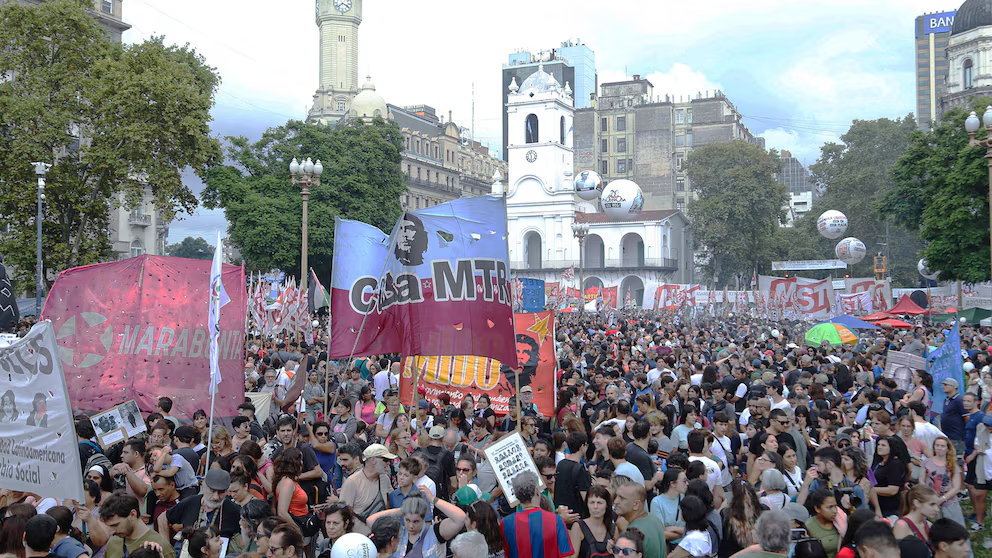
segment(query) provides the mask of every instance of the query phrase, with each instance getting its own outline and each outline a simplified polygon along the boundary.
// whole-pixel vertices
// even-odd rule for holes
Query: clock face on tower
[[[352,6],[351,0],[334,0],[334,6],[339,12],[344,13],[350,10]]]
[[[537,152],[533,150],[529,150],[526,154],[526,159],[527,161],[532,163],[536,161],[537,157]]]

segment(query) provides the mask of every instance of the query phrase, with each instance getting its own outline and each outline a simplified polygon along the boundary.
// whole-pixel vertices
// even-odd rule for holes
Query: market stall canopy
[[[907,294],[902,296],[902,297],[895,306],[888,310],[888,313],[898,315],[920,315],[929,314],[929,311],[924,309],[911,300],[913,299]]]

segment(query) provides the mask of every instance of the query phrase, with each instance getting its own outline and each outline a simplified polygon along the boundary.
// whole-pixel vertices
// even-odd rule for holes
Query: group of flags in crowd
[[[313,344],[314,332],[311,317],[318,310],[329,305],[329,296],[327,291],[318,279],[316,273],[311,269],[307,292],[302,291],[293,277],[286,278],[284,274],[253,274],[248,280],[248,322],[246,330],[265,337],[278,336],[295,337]]]

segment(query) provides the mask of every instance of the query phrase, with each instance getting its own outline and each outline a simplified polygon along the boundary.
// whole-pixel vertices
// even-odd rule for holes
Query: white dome
[[[362,87],[362,91],[351,101],[351,115],[364,118],[372,118],[378,116],[385,119],[388,115],[388,111],[385,100],[377,93],[374,85],[369,75],[366,82]]]
[[[519,91],[522,94],[553,92],[560,91],[562,87],[553,76],[543,70],[543,62],[536,72],[528,77],[520,86]]]

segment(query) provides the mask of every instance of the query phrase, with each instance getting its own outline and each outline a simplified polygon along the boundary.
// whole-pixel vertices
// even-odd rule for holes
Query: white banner
[[[835,296],[831,280],[817,280],[793,277],[785,278],[770,276],[759,276],[759,290],[763,293],[767,293],[769,306],[776,309],[780,309],[784,313],[783,317],[788,317],[801,315],[812,319],[825,319],[832,316],[832,308],[835,301]]]
[[[543,478],[534,461],[530,455],[520,434],[517,432],[503,438],[494,444],[484,449],[484,453],[492,466],[499,484],[512,509],[519,503],[513,492],[511,480],[524,471],[531,471],[537,476],[541,491],[545,486]]]
[[[0,397],[0,488],[33,493],[44,497],[69,498],[82,502],[84,495],[79,455],[72,413],[54,332],[50,320],[35,324],[26,336],[8,347],[0,348],[0,375],[3,379]]]
[[[798,261],[775,261],[771,262],[772,267],[772,271],[809,270],[842,269],[848,267],[842,260],[800,260]]]
[[[881,311],[886,310],[892,306],[893,294],[890,284],[888,280],[876,280],[871,277],[866,278],[848,278],[844,279],[845,285],[845,289],[848,294],[853,294],[868,291],[870,294],[874,311]]]

